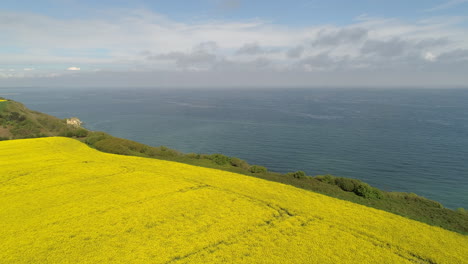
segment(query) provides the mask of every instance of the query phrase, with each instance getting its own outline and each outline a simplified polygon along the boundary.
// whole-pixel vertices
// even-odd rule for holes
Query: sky
[[[381,0],[329,1],[307,0],[290,1],[242,0],[210,0],[188,1],[139,0],[133,1],[110,0],[3,0],[0,6],[0,87],[42,86],[73,87],[322,87],[326,86],[357,87],[468,87],[468,0]]]

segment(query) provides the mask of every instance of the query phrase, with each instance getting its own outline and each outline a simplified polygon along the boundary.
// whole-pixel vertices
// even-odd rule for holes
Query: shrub
[[[209,156],[208,155],[208,160],[209,159],[213,161],[217,164],[220,165],[224,165],[230,162],[230,158],[224,155],[220,154],[213,154]]]
[[[330,175],[321,175],[314,177],[318,180],[329,184],[336,185],[344,191],[350,192],[354,192],[356,195],[371,199],[383,199],[383,193],[382,191],[367,184],[361,181],[356,179],[337,177]]]
[[[255,173],[263,173],[267,172],[267,168],[266,168],[262,166],[256,165],[252,165],[249,169],[250,172]]]
[[[161,147],[155,149],[158,149],[157,154],[161,156],[168,157],[172,157],[179,156],[183,155],[181,153],[175,150],[169,148],[165,146],[159,146]]]
[[[361,182],[360,184],[354,191],[356,194],[365,198],[374,199],[382,199],[383,197],[383,193],[378,189],[370,186],[370,185]]]
[[[76,137],[85,137],[87,136],[89,132],[86,129],[80,128],[74,131],[76,132],[74,133]]]
[[[100,141],[99,141],[94,145],[98,150],[110,153],[125,155],[129,155],[130,153],[128,147],[124,145],[124,140],[123,140],[116,138],[107,138]]]
[[[250,166],[249,165],[246,161],[240,159],[235,157],[234,157],[230,159],[230,164],[233,166],[238,167],[243,169],[248,170]]]
[[[335,184],[345,191],[352,192],[356,190],[356,189],[363,183],[355,179],[345,178],[340,177],[335,179]]]
[[[330,184],[335,185],[335,177],[332,175],[328,174],[326,175],[321,175],[314,177],[318,180],[322,182]]]
[[[414,193],[405,193],[404,195],[404,199],[406,199],[406,200],[420,203],[430,207],[441,208],[443,208],[443,205],[438,202],[434,201],[418,195]]]
[[[188,153],[187,155],[186,153],[186,157],[193,159],[200,159],[201,157],[201,155],[196,153]]]
[[[48,130],[55,131],[59,131],[65,127],[68,126],[61,121],[63,120],[59,120],[52,117],[44,116],[43,117],[37,118],[38,123],[42,126]]]
[[[301,179],[306,177],[306,175],[304,171],[298,171],[294,172],[291,172],[286,174],[287,176],[291,176],[298,179]]]
[[[84,137],[88,136],[89,131],[85,130],[87,129],[79,128],[68,128],[63,131],[59,133],[59,136],[70,137]]]
[[[30,120],[25,120],[21,122],[16,122],[10,131],[14,138],[29,138],[33,137],[41,132],[41,130],[39,126]]]
[[[108,138],[112,137],[110,135],[103,132],[90,132],[88,136],[85,141],[85,143],[89,145],[94,146],[97,142],[107,138]]]
[[[8,121],[15,121],[22,122],[22,121],[26,120],[26,117],[17,112],[11,112],[9,116],[7,118]]]
[[[158,155],[158,149],[154,147],[150,147],[145,150],[145,154],[149,156],[150,157],[156,157],[154,156]]]
[[[468,215],[468,212],[463,208],[458,208],[456,211],[461,214],[464,215]]]

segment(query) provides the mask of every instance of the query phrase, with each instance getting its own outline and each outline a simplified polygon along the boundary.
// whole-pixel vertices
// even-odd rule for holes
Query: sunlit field
[[[385,212],[273,182],[217,170],[158,160],[114,155],[98,152],[75,140],[63,138],[42,138],[0,142],[0,263],[468,263],[468,237]]]

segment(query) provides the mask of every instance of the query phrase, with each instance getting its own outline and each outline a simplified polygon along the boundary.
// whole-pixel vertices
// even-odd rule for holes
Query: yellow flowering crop
[[[160,160],[115,155],[98,152],[75,140],[64,138],[42,138],[0,142],[0,263],[275,263],[468,263],[468,237],[463,235],[411,220],[389,213],[273,182],[227,172]]]
[[[4,102],[8,100],[0,99],[0,102]]]

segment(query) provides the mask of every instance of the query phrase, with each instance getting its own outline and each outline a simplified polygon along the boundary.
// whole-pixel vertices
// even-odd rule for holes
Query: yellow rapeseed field
[[[100,153],[75,140],[63,138],[43,138],[0,142],[0,263],[259,263],[468,263],[468,237],[385,212],[281,184],[227,172],[165,161]]]
[[[8,100],[0,99],[0,102],[4,102]]]

